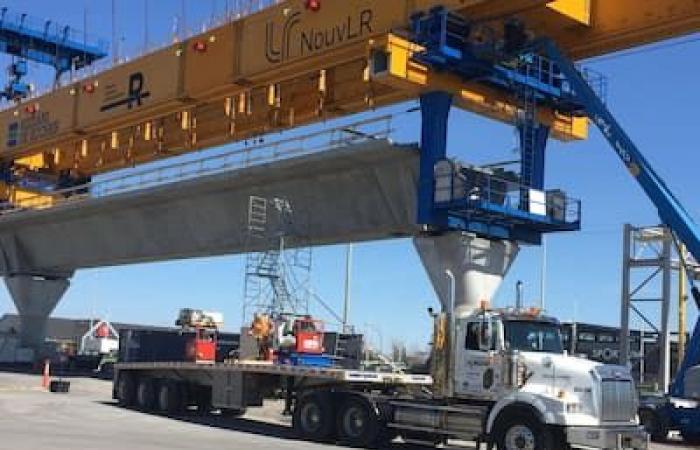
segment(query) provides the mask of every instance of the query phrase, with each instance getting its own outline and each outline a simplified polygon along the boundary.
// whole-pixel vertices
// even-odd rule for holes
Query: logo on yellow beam
[[[106,88],[104,103],[101,108],[101,112],[108,111],[126,105],[128,109],[132,109],[134,105],[138,107],[142,105],[144,99],[150,97],[150,92],[145,90],[145,78],[142,72],[137,72],[130,75],[127,90],[126,92],[120,91],[116,85],[111,85]]]
[[[275,64],[281,63],[294,58],[308,56],[363,37],[373,33],[374,12],[371,8],[360,11],[357,15],[349,15],[344,19],[331,26],[321,27],[302,27],[302,13],[298,11],[288,14],[285,21],[281,25],[273,20],[266,24],[265,42],[265,56],[268,62]]]
[[[60,128],[60,121],[52,119],[49,112],[40,112],[30,117],[26,118],[19,121],[10,123],[7,130],[7,139],[6,143],[7,147],[16,147],[20,145],[26,145],[55,136]]]

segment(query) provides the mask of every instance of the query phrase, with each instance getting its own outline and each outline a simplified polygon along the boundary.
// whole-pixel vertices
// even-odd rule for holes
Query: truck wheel
[[[700,432],[696,432],[684,431],[682,429],[681,433],[684,443],[695,446],[700,444]]]
[[[654,442],[663,442],[667,439],[669,430],[668,429],[664,422],[654,410],[648,409],[642,409],[639,414],[641,424],[650,436],[651,440]]]
[[[116,391],[116,396],[120,407],[131,407],[135,405],[136,401],[136,384],[133,376],[128,373],[120,373],[118,377]]]
[[[505,417],[500,421],[496,430],[495,438],[498,450],[559,450],[563,447],[554,443],[554,437],[549,429],[545,426],[535,417],[519,412],[514,413],[507,413]]]
[[[160,384],[158,391],[157,402],[158,410],[163,413],[168,414],[175,414],[181,411],[183,407],[183,400],[181,394],[181,389],[177,382],[170,380],[166,380]]]
[[[211,394],[204,388],[202,388],[197,391],[196,400],[197,414],[204,416],[210,414],[212,410],[212,405]]]
[[[335,413],[331,396],[324,393],[313,393],[305,396],[300,399],[295,406],[292,419],[293,429],[299,437],[306,440],[321,441],[327,441],[332,437],[334,430],[334,421]]]
[[[378,437],[380,428],[379,419],[376,414],[373,407],[369,402],[362,398],[350,396],[340,408],[337,419],[337,432],[340,441],[354,447],[359,447],[366,448],[374,445]]]
[[[139,381],[137,391],[136,397],[138,408],[144,411],[149,411],[153,410],[156,402],[156,397],[155,384],[153,380],[149,378],[144,378]]]

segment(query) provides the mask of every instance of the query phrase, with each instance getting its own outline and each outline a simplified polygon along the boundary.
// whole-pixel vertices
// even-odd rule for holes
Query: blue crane
[[[481,82],[513,94],[521,111],[517,123],[520,132],[521,182],[525,187],[543,188],[544,178],[543,154],[547,139],[546,132],[529,109],[541,105],[566,113],[588,117],[599,130],[657,209],[661,221],[671,230],[679,250],[682,242],[696,261],[700,261],[700,228],[612,114],[588,74],[582,71],[548,39],[531,39],[522,23],[513,19],[505,23],[501,41],[472,39],[472,24],[442,8],[435,8],[428,13],[417,16],[413,19],[412,39],[426,50],[414,56],[415,60],[436,70],[450,72],[468,80]],[[550,215],[534,216],[521,208],[501,208],[495,208],[492,201],[484,202],[482,194],[467,189],[461,197],[452,195],[444,202],[436,192],[442,183],[439,176],[446,159],[446,112],[450,107],[443,92],[424,95],[422,100],[424,123],[419,198],[419,222],[433,226],[433,230],[461,229],[478,233],[491,238],[507,238],[532,242],[543,232],[577,229],[581,222],[554,221]],[[654,439],[665,438],[670,430],[678,430],[689,444],[700,444],[700,320],[688,344],[686,355],[670,388],[670,396],[652,403],[641,403],[640,417]],[[511,233],[498,232],[491,225],[498,212],[500,228]],[[700,310],[700,290],[693,285],[692,294]],[[451,193],[455,191],[453,183],[448,186]]]
[[[106,41],[90,39],[87,35],[68,26],[63,26],[52,21],[35,19],[25,14],[12,14],[5,6],[0,11],[0,53],[11,55],[14,61],[7,70],[10,78],[4,90],[0,92],[0,97],[12,101],[19,102],[30,94],[30,85],[22,80],[28,74],[28,61],[50,66],[55,70],[55,80],[58,81],[65,72],[86,67],[107,56],[108,45]]]

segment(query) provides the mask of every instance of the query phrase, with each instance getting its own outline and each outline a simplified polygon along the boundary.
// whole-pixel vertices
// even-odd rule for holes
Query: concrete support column
[[[414,244],[424,265],[445,312],[449,312],[450,300],[450,281],[445,271],[449,270],[455,278],[455,309],[454,313],[456,317],[462,317],[480,307],[482,301],[491,302],[495,293],[509,269],[519,250],[517,243],[509,241],[484,239],[468,233],[453,232],[438,236],[418,237],[414,239]]]
[[[36,357],[42,356],[48,318],[70,285],[69,277],[45,277],[29,275],[14,275],[3,278],[19,314],[21,327],[20,336],[21,342],[24,347],[33,349]]]

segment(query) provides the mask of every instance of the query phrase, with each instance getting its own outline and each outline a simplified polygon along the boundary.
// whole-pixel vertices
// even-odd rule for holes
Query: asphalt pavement
[[[281,404],[273,403],[262,409],[253,410],[243,418],[235,419],[213,416],[204,417],[192,414],[169,418],[118,408],[111,398],[111,382],[84,378],[71,379],[71,389],[69,394],[51,394],[42,389],[40,376],[0,373],[0,449],[25,450],[81,450],[85,449],[116,450],[178,450],[203,449],[310,450],[341,449],[345,447],[311,443],[295,440],[291,432],[288,418],[281,416]],[[669,442],[669,445],[653,445],[652,450],[683,450],[691,448]],[[403,444],[394,444],[396,449],[404,450],[417,448]],[[476,449],[473,444],[465,443],[461,448]]]

